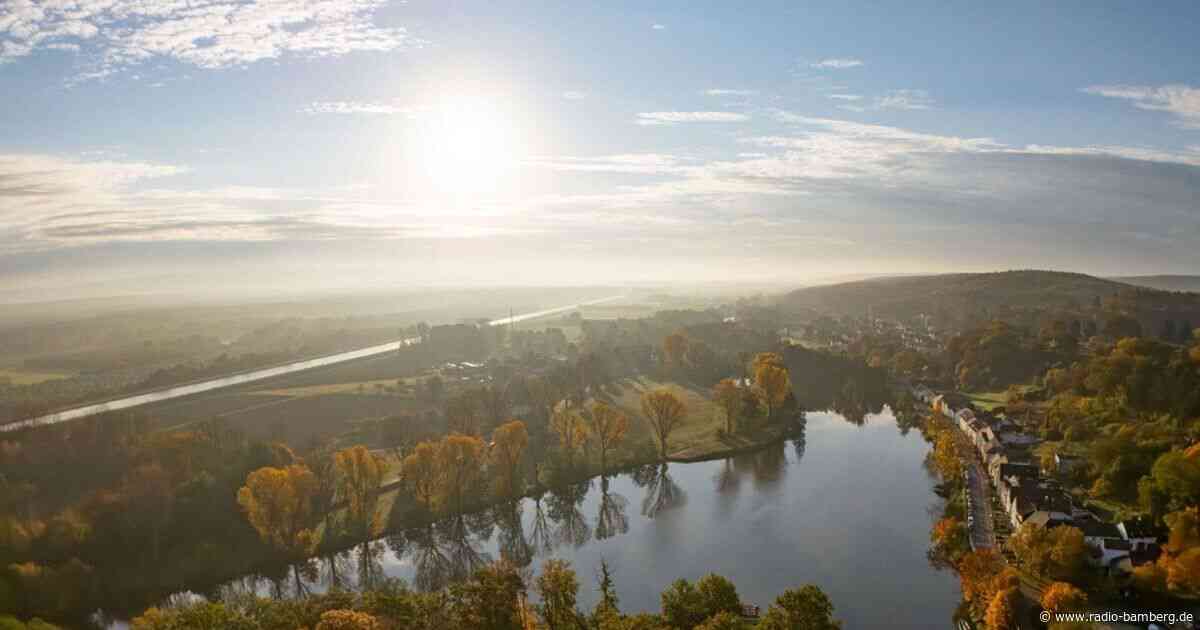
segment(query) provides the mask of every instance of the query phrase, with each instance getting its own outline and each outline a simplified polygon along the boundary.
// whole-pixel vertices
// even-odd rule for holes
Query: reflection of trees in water
[[[791,442],[795,456],[796,463],[799,463],[803,458],[806,448],[806,420],[800,420],[798,424],[797,428],[793,435]]]
[[[484,532],[490,537],[493,526],[490,514],[483,513],[483,520],[478,519],[479,514],[465,516],[461,515],[451,517],[440,522],[437,526],[438,542],[446,549],[449,562],[451,582],[465,580],[477,569],[491,562],[491,555],[483,552],[476,537]],[[482,526],[486,521],[486,529]]]
[[[349,585],[348,576],[352,572],[351,560],[348,554],[329,551],[320,558],[320,582],[327,590],[347,590]]]
[[[582,511],[581,506],[591,485],[591,479],[566,485],[559,489],[551,492],[547,500],[549,517],[558,523],[555,535],[557,541],[563,544],[569,544],[577,548],[589,541],[591,537],[591,530],[586,517]]]
[[[777,484],[783,476],[788,464],[786,453],[786,444],[781,440],[768,445],[752,454],[753,468],[753,479],[757,488],[766,488]]]
[[[741,475],[735,465],[734,458],[725,458],[715,474],[713,479],[716,491],[721,495],[735,496],[739,493],[741,486]]]
[[[407,536],[412,555],[412,561],[415,569],[413,581],[416,588],[423,591],[434,591],[442,589],[449,584],[451,572],[450,560],[438,543],[438,538],[434,530],[434,524],[428,526],[410,530]]]
[[[595,535],[598,540],[603,540],[613,536],[626,533],[629,527],[626,511],[627,499],[622,495],[609,492],[609,481],[607,477],[601,476],[601,493]]]
[[[535,555],[546,555],[552,552],[555,546],[543,501],[544,495],[540,494],[534,497],[534,510],[529,539],[529,543]]]
[[[495,522],[499,533],[498,540],[500,557],[518,567],[526,567],[532,562],[533,552],[525,536],[522,517],[523,504],[520,500],[498,505],[495,509]]]
[[[382,541],[364,541],[357,548],[356,553],[357,567],[356,565],[357,588],[362,591],[375,589],[386,577],[382,563],[382,556],[386,546]]]
[[[634,482],[647,490],[642,503],[642,514],[649,518],[653,518],[663,511],[682,505],[686,499],[686,495],[682,488],[677,484],[669,474],[669,466],[666,462],[659,466],[652,468],[653,474],[648,474],[644,471],[635,471]]]

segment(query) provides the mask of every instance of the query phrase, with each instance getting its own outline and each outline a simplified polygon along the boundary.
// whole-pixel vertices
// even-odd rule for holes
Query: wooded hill
[[[779,307],[793,316],[863,317],[868,314],[885,319],[912,321],[926,314],[938,328],[959,329],[993,319],[1033,325],[1050,313],[1056,316],[1066,315],[1097,320],[1108,314],[1122,314],[1136,319],[1146,335],[1155,335],[1168,321],[1200,323],[1200,294],[1162,291],[1082,274],[1039,270],[1019,270],[1002,272],[890,277],[799,289],[781,297]]]
[[[1150,276],[1126,276],[1109,278],[1115,281],[1133,285],[1166,291],[1177,291],[1200,292],[1200,275],[1152,275]]]

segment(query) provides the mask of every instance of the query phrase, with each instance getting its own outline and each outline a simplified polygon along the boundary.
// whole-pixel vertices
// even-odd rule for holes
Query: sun
[[[458,98],[441,104],[421,116],[417,150],[414,155],[422,175],[432,192],[457,197],[500,193],[512,187],[515,182],[516,163],[524,145],[516,116],[505,108],[482,98]]]

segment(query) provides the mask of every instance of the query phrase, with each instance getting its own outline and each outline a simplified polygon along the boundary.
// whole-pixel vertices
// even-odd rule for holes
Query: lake
[[[860,426],[833,412],[809,412],[805,437],[725,460],[644,467],[633,472],[590,481],[489,512],[452,518],[427,527],[387,537],[336,556],[318,559],[300,587],[318,592],[338,583],[348,587],[385,576],[402,578],[418,588],[438,588],[480,564],[504,555],[536,568],[549,556],[571,562],[581,582],[580,605],[590,610],[598,598],[594,581],[602,558],[610,565],[624,612],[659,609],[659,593],[679,576],[694,580],[711,571],[732,578],[743,600],[766,607],[785,588],[813,582],[828,594],[846,628],[948,628],[961,595],[954,573],[934,570],[926,559],[932,507],[938,500],[923,462],[928,447],[915,429],[904,436],[887,408],[880,414],[867,414]],[[224,588],[280,594],[296,591],[292,581],[246,578]]]

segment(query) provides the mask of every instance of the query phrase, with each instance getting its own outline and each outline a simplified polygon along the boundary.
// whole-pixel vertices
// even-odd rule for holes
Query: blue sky
[[[5,0],[0,9],[0,289],[25,296],[122,291],[131,286],[377,286],[640,281],[798,281],[822,275],[1044,267],[1099,273],[1200,273],[1200,8],[1196,3],[754,3],[518,3],[345,0]]]

